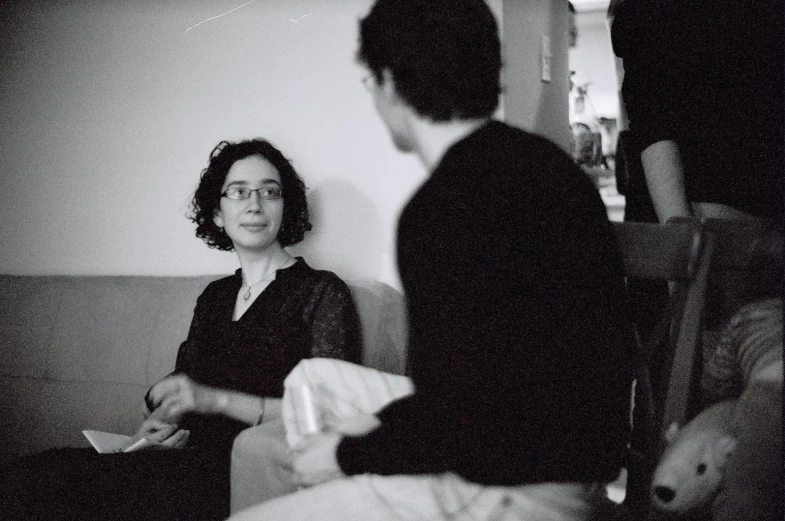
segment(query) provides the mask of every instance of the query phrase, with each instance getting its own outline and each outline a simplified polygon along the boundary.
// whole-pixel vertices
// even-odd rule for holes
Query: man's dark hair
[[[294,169],[289,160],[276,148],[266,140],[254,139],[233,143],[222,141],[211,152],[207,168],[202,171],[200,181],[191,203],[188,218],[197,224],[196,236],[202,239],[209,247],[225,251],[233,251],[233,243],[226,233],[214,223],[213,219],[220,206],[222,186],[230,169],[235,162],[251,156],[259,156],[268,161],[276,168],[280,176],[284,203],[283,219],[277,238],[281,246],[289,246],[302,241],[306,232],[312,228],[309,218],[305,184]]]
[[[399,93],[420,115],[435,121],[489,117],[497,107],[500,90],[499,81],[501,66],[500,42],[495,17],[483,0],[378,0],[366,17],[360,21],[360,45],[356,59],[371,71],[377,81],[381,82],[383,69],[389,70]]]

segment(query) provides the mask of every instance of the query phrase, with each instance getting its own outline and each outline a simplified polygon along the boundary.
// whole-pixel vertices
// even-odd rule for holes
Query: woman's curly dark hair
[[[306,196],[306,186],[289,161],[280,151],[267,141],[262,139],[254,139],[233,143],[223,140],[211,152],[208,165],[201,173],[200,182],[194,194],[187,217],[197,224],[196,236],[202,239],[209,247],[231,252],[234,248],[232,241],[226,233],[214,223],[214,216],[220,205],[222,186],[231,167],[236,161],[252,156],[259,156],[268,161],[276,168],[281,178],[284,205],[283,218],[277,238],[282,247],[291,246],[303,240],[305,233],[312,228],[309,218],[309,213]]]

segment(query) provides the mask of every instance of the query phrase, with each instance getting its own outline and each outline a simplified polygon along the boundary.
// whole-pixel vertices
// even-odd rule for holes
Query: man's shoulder
[[[485,214],[508,215],[513,207],[517,213],[537,213],[544,207],[550,212],[569,203],[575,209],[587,205],[592,197],[599,198],[594,185],[568,154],[547,138],[498,121],[491,121],[451,147],[439,166],[411,200],[405,213],[406,217],[416,216],[416,220],[439,217],[445,209],[455,209],[460,212],[476,206],[478,202],[483,202]]]
[[[475,135],[480,136],[487,140],[500,140],[505,143],[510,142],[525,145],[536,146],[548,148],[558,148],[553,142],[541,135],[523,129],[498,120],[492,120],[476,131]]]
[[[486,132],[474,145],[471,150],[474,158],[467,162],[477,168],[481,167],[484,177],[493,182],[531,183],[535,186],[546,185],[556,188],[563,184],[572,184],[571,181],[583,174],[570,155],[548,138],[501,122],[496,122],[486,128]],[[521,186],[521,190],[526,190],[526,186]]]
[[[449,149],[437,172],[447,171],[454,175],[461,172],[471,175],[472,172],[482,171],[488,173],[495,171],[503,172],[511,170],[520,171],[532,168],[537,169],[540,164],[572,169],[574,163],[569,155],[547,138],[493,119],[481,127]]]
[[[512,161],[516,164],[551,162],[555,160],[566,160],[568,165],[574,163],[569,155],[551,140],[544,136],[501,122],[494,122],[488,128],[488,132],[485,138],[486,143],[483,148],[500,161]]]

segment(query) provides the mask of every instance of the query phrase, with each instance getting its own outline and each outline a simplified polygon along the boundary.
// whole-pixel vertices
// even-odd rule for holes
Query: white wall
[[[394,256],[395,223],[400,209],[426,175],[414,157],[396,153],[360,82],[362,71],[354,62],[358,18],[366,12],[372,0],[257,0],[213,20],[243,3],[239,0],[162,0],[154,3],[99,0],[26,1],[3,2],[0,31],[0,274],[125,274],[166,275],[228,273],[237,268],[234,254],[210,250],[194,236],[194,225],[183,216],[210,151],[221,139],[236,140],[256,136],[268,138],[289,156],[310,187],[315,229],[294,253],[304,254],[312,265],[334,270],[346,277],[375,277],[398,287]],[[523,91],[505,101],[505,106],[532,105]],[[533,130],[546,119],[539,101],[534,101]],[[488,0],[493,10],[501,18],[503,0]],[[551,24],[549,19],[537,19],[527,24]],[[548,5],[562,4],[561,0],[549,0]]]
[[[354,62],[357,18],[370,6],[370,0],[257,1],[186,31],[191,26],[243,3],[227,0],[136,2],[75,0],[56,3],[56,7],[16,2],[0,23],[3,36],[2,131],[0,174],[0,273],[187,274],[228,272],[236,268],[235,254],[212,251],[194,237],[192,224],[182,216],[211,150],[221,139],[236,140],[254,136],[266,137],[288,154],[311,188],[317,231],[310,239],[312,249],[329,248],[331,255],[308,255],[318,265],[347,264],[346,274],[390,279],[394,272],[391,259],[393,226],[400,206],[424,174],[418,163],[395,152],[359,81],[361,72]],[[353,231],[345,234],[336,223]]]
[[[503,48],[505,97],[504,101],[505,119],[513,125],[544,135],[558,144],[566,151],[570,150],[571,137],[569,125],[568,106],[569,79],[568,70],[568,34],[569,26],[567,2],[563,0],[505,0],[503,4],[503,21],[504,35]],[[550,81],[543,81],[541,66],[542,43],[543,35],[549,39],[551,59]]]
[[[597,114],[600,117],[617,118],[619,109],[616,72],[613,52],[608,28],[606,22],[606,9],[595,9],[590,11],[577,11],[576,16],[576,25],[578,29],[578,36],[576,47],[569,49],[569,68],[587,77],[591,82],[588,92]]]

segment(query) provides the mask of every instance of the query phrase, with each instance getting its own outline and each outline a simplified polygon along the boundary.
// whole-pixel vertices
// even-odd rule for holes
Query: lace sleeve
[[[353,298],[347,285],[336,276],[321,288],[312,311],[312,348],[311,353],[312,357],[336,358],[355,363],[361,363],[362,359],[361,336],[359,319]]]

